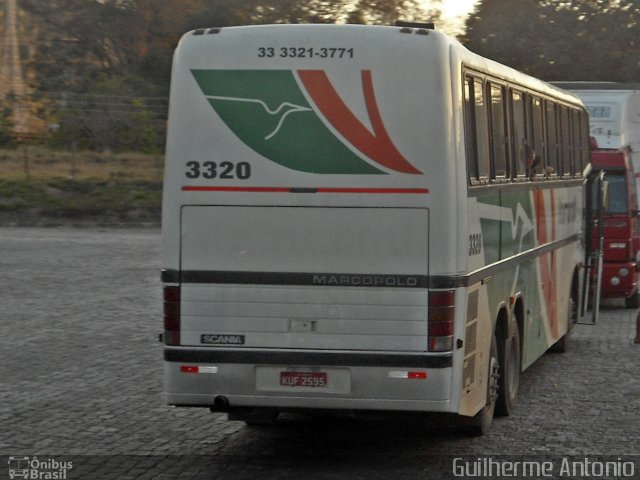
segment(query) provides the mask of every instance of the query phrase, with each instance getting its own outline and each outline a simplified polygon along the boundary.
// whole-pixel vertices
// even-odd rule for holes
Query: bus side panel
[[[552,345],[565,335],[570,328],[569,309],[572,283],[578,264],[583,260],[581,256],[582,249],[579,238],[573,237],[572,233],[581,231],[582,215],[582,195],[581,185],[564,188],[556,188],[532,191],[535,216],[536,245],[542,246],[556,243],[557,247],[537,258],[536,263],[538,283],[539,324],[543,326],[527,339],[526,335],[523,351],[523,368],[528,367]]]
[[[481,247],[471,251],[470,271],[501,262],[504,268],[487,276],[488,306],[486,312],[494,326],[501,308],[510,312],[517,298],[524,302],[524,317],[521,321],[522,361],[523,369],[530,365],[567,332],[569,300],[572,279],[579,259],[578,237],[572,237],[572,232],[579,231],[582,207],[579,186],[567,188],[537,188],[522,192],[492,192],[470,199],[470,212],[475,208],[479,215],[476,225],[472,222],[470,234],[483,239]]]
[[[467,299],[463,338],[464,338],[462,389],[459,414],[471,416],[475,414],[485,405],[487,397],[487,375],[489,364],[490,352],[495,316],[492,312],[494,302],[491,298],[490,282],[481,282],[470,286],[467,290]],[[489,263],[488,259],[497,259],[499,248],[497,243],[499,228],[492,231],[487,230],[487,223],[485,218],[487,205],[475,198],[469,198],[467,204],[469,227],[469,251],[467,272],[481,269]]]
[[[466,306],[464,318],[463,331],[460,337],[464,339],[461,391],[458,413],[462,415],[473,416],[485,405],[487,397],[487,374],[493,327],[489,310],[489,298],[487,286],[479,283],[464,290],[466,298]]]

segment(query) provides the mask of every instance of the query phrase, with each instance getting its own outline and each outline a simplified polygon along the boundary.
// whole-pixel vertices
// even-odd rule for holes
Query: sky
[[[443,13],[448,16],[454,16],[452,17],[468,14],[472,9],[477,0],[443,0]]]
[[[462,32],[462,28],[465,18],[473,9],[478,0],[443,0],[442,2],[443,20],[447,23],[442,25],[436,25],[437,29],[450,34],[458,34]],[[423,3],[428,7],[431,2],[428,0],[423,0]]]

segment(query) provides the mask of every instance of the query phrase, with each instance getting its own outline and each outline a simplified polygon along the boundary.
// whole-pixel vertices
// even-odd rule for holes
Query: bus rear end
[[[442,36],[426,30],[353,26],[290,26],[216,28],[188,33],[183,39],[174,57],[163,212],[165,323],[165,386],[168,404],[207,407],[243,418],[255,412],[272,413],[289,410],[371,410],[459,412],[453,364],[463,359],[454,347],[455,313],[463,310],[467,298],[448,288],[429,289],[430,271],[456,271],[459,251],[452,219],[434,224],[433,206],[457,207],[455,162],[444,162],[459,140],[449,133],[453,121],[447,43]],[[428,94],[425,85],[438,85],[442,94]]]
[[[170,324],[179,335],[166,351],[170,403],[212,405],[224,410],[240,407],[374,409],[443,409],[449,397],[453,316],[438,315],[443,322],[429,330],[429,294],[427,284],[429,210],[421,208],[375,207],[226,206],[184,206],[181,215],[181,267],[179,285],[173,301],[180,303]],[[430,299],[441,310],[454,307],[454,295]]]

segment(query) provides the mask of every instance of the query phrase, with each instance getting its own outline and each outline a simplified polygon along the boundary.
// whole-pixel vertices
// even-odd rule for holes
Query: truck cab
[[[610,150],[606,149],[595,149],[592,153],[592,165],[595,170],[604,171],[608,187],[607,198],[603,218],[604,248],[604,259],[601,294],[602,298],[624,298],[627,308],[640,308],[640,293],[638,289],[638,275],[640,248],[640,221],[638,217],[637,196],[635,176],[631,161],[629,149]],[[592,241],[597,241],[594,234]]]

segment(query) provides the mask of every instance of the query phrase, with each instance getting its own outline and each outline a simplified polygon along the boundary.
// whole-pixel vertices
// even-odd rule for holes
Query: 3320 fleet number
[[[187,170],[185,174],[187,178],[192,179],[200,178],[211,179],[238,179],[245,180],[251,178],[251,165],[247,162],[241,162],[235,163],[226,161],[220,162],[207,161],[205,162],[190,161],[186,163]]]

